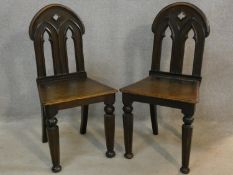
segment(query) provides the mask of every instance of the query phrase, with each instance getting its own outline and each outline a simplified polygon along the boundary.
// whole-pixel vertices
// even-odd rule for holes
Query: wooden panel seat
[[[117,90],[102,84],[96,81],[89,78],[83,79],[77,78],[73,78],[75,79],[69,79],[54,81],[50,81],[42,82],[38,83],[38,86],[40,95],[41,103],[44,105],[48,105],[63,104],[68,103],[74,101],[83,100],[97,97],[102,96],[110,95],[115,93],[118,91]]]
[[[122,94],[123,93],[132,94],[144,96],[153,97],[163,99],[178,101],[190,103],[197,103],[198,101],[199,87],[200,83],[199,81],[191,80],[179,79],[175,79],[168,77],[153,76],[149,76],[149,77],[121,89]]]

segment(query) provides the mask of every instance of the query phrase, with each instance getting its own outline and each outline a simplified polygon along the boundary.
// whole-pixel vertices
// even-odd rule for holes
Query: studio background
[[[40,128],[40,108],[38,94],[36,84],[36,64],[33,43],[29,38],[28,29],[33,16],[44,6],[51,3],[60,3],[71,8],[75,12],[77,13],[85,25],[86,31],[83,37],[85,66],[88,76],[108,85],[118,89],[143,78],[147,76],[150,69],[153,43],[153,34],[151,30],[151,26],[155,17],[162,8],[176,1],[172,0],[65,0],[56,1],[51,0],[1,0],[0,5],[0,123],[24,122],[26,131],[29,119],[34,119],[38,122],[32,127]],[[214,144],[224,142],[225,139],[232,139],[233,131],[233,111],[232,107],[233,101],[233,17],[233,5],[232,0],[187,0],[200,8],[206,15],[209,21],[211,30],[210,35],[206,40],[205,50],[203,59],[202,74],[203,78],[200,91],[200,102],[197,106],[195,115],[194,132],[194,146],[204,149]],[[182,115],[180,111],[168,108],[160,107],[158,111],[159,117],[159,123],[166,128],[180,132],[180,127],[182,123]],[[187,41],[185,57],[184,70],[187,73],[191,72],[192,60],[194,48],[193,33],[191,32]],[[149,120],[149,104],[134,104],[135,123],[143,122]],[[162,66],[164,70],[169,70],[169,65],[171,42],[169,30],[167,30],[163,45],[162,62]],[[66,120],[77,122],[76,118],[80,118],[80,108],[75,108],[60,112],[58,116],[59,123]],[[90,118],[97,118],[94,122],[99,122],[103,128],[103,104],[95,104],[90,106]],[[115,105],[116,122],[119,132],[122,132],[122,107],[121,94],[118,92]],[[74,63],[74,53],[69,34],[68,45],[70,64]],[[51,58],[50,45],[46,42],[47,47],[46,52],[47,58]],[[47,62],[51,67],[51,59]],[[116,137],[120,137],[121,134],[116,133]],[[119,144],[123,144],[122,140]]]

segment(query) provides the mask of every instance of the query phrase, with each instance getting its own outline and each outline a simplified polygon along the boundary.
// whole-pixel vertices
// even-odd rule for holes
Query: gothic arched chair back
[[[57,4],[52,4],[54,5],[49,5],[40,10],[35,16],[32,21],[30,25],[29,31],[30,37],[34,42],[36,58],[38,77],[46,77],[46,69],[44,51],[44,35],[46,31],[49,35],[49,39],[51,43],[52,55],[53,61],[54,75],[65,74],[69,74],[69,68],[67,50],[67,43],[66,45],[67,37],[67,32],[69,29],[72,33],[72,37],[74,42],[76,65],[77,72],[85,72],[84,65],[83,47],[82,40],[82,35],[84,34],[85,30],[84,26],[82,22],[78,16],[71,10],[64,6]]]
[[[170,72],[177,74],[182,74],[185,45],[186,39],[188,38],[188,34],[191,29],[194,31],[195,49],[194,54],[192,76],[201,76],[202,59],[203,55],[205,39],[209,34],[210,31],[208,22],[203,12],[197,7],[191,4],[187,3],[174,3],[162,9],[156,17],[154,21],[152,26],[152,30],[154,34],[154,42],[151,71],[160,71],[161,54],[163,37],[164,39],[166,29],[169,27],[171,31],[172,45],[171,57],[170,68]]]
[[[37,82],[42,112],[42,142],[49,142],[50,152],[53,164],[52,171],[57,172],[61,171],[59,147],[59,132],[57,124],[58,120],[55,117],[59,110],[80,106],[81,106],[81,122],[80,133],[85,135],[88,118],[88,106],[93,103],[104,102],[105,106],[105,130],[107,151],[106,156],[110,158],[115,156],[114,147],[114,128],[115,124],[114,111],[115,94],[117,90],[89,78],[85,72],[83,51],[82,36],[85,31],[83,23],[75,13],[65,6],[57,4],[51,4],[41,9],[32,20],[29,30],[30,37],[34,42],[34,46],[37,68]],[[54,75],[48,77],[48,72],[46,72],[44,44],[44,36],[46,32],[48,34],[51,45]],[[76,65],[76,71],[71,73],[69,70],[69,64],[67,52],[67,31],[71,31],[74,44]]]

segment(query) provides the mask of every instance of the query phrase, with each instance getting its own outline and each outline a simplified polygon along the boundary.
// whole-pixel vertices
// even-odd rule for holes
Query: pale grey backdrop
[[[39,102],[35,80],[36,76],[36,68],[34,55],[33,44],[29,38],[28,33],[28,29],[31,19],[40,8],[50,3],[61,3],[71,8],[78,14],[85,24],[86,29],[86,33],[83,38],[84,42],[85,65],[89,76],[109,85],[118,88],[122,87],[147,76],[150,68],[152,51],[153,37],[151,30],[151,25],[155,16],[156,16],[160,9],[175,1],[173,0],[68,0],[53,1],[43,0],[1,0],[0,13],[0,118],[0,122],[7,122],[30,118],[39,118],[40,114],[40,109]],[[233,111],[232,107],[233,99],[233,28],[233,5],[232,0],[188,0],[203,10],[210,22],[211,33],[206,42],[203,67],[203,80],[201,88],[201,96],[195,116],[200,119],[214,122],[212,126],[222,123],[227,128],[232,131],[232,119]],[[148,117],[149,111],[148,105],[140,104],[142,105],[135,104],[135,109],[136,119],[144,119]],[[168,69],[169,48],[171,48],[170,38],[166,38],[164,43],[163,62],[163,67]],[[192,46],[193,42],[190,38],[187,48],[191,49],[186,53],[185,72],[190,66],[193,51]],[[160,107],[159,112],[163,117],[165,115],[170,116],[181,115],[178,111]],[[103,116],[103,105],[99,104],[91,107],[91,115]],[[118,93],[116,104],[116,112],[118,120],[121,120],[121,97]],[[66,114],[74,116],[79,110],[67,110]],[[69,47],[72,59],[73,52],[72,47]],[[48,50],[47,55],[51,54]]]

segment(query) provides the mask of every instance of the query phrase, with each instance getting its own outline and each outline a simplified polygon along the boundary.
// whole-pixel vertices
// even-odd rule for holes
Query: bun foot
[[[52,169],[53,172],[56,173],[60,172],[62,169],[61,165],[55,165],[57,166],[53,166]]]
[[[82,135],[85,135],[86,133],[86,131],[82,130],[80,130],[80,134]]]
[[[112,158],[116,155],[114,151],[107,151],[106,153],[106,157],[111,158]]]
[[[134,157],[133,153],[126,153],[125,152],[124,157],[128,159],[132,159]]]
[[[187,174],[191,171],[190,170],[189,168],[181,167],[180,170],[183,174]]]

